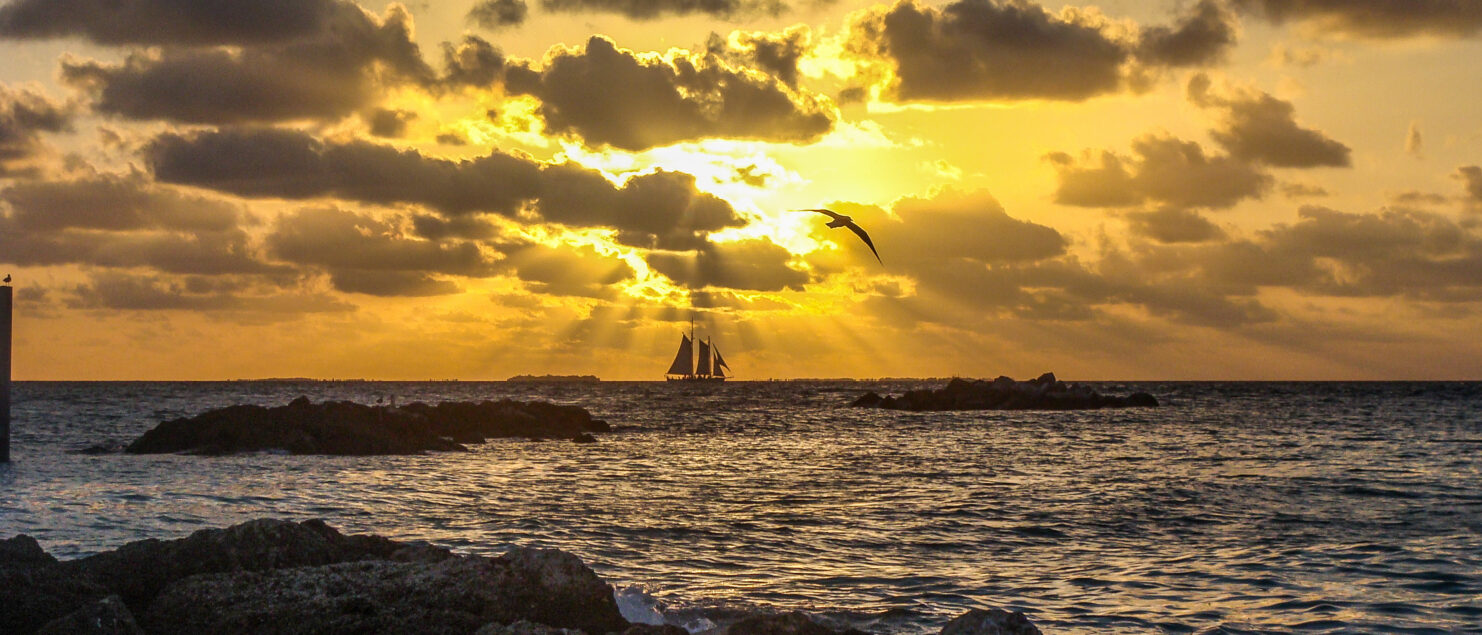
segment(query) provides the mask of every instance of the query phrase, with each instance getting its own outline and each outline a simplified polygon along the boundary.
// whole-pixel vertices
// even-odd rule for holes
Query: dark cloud
[[[194,45],[257,44],[295,39],[323,30],[335,18],[355,4],[338,0],[256,0],[252,2],[225,2],[218,0],[13,0],[0,9],[0,36],[14,38],[52,38],[80,36],[98,44]]]
[[[1477,204],[1482,204],[1482,167],[1473,165],[1460,167],[1457,171],[1454,176],[1464,183],[1466,194],[1472,203]]]
[[[727,202],[697,190],[690,175],[662,171],[634,176],[617,186],[597,172],[569,164],[544,164],[525,157],[496,153],[462,162],[428,157],[417,152],[363,142],[327,143],[300,132],[274,129],[231,129],[188,135],[164,134],[145,148],[145,156],[159,181],[206,187],[244,196],[304,199],[331,197],[380,204],[412,203],[428,206],[451,218],[480,212],[515,217],[523,211],[535,211],[545,220],[575,227],[600,227],[616,229],[619,239],[630,245],[690,250],[703,243],[705,233],[745,224]]]
[[[368,121],[369,128],[372,135],[385,138],[399,138],[405,136],[408,126],[418,116],[413,111],[390,109],[378,109],[372,111]]]
[[[265,263],[259,258],[246,233],[240,229],[218,232],[194,232],[140,231],[118,232],[91,230],[44,231],[23,229],[9,220],[0,221],[0,260],[22,266],[35,265],[81,264],[102,267],[125,268],[142,267],[170,273],[213,275],[232,274],[282,274],[283,269]]]
[[[418,203],[451,215],[485,211],[513,216],[525,201],[538,197],[540,186],[540,164],[527,158],[499,153],[461,162],[427,157],[418,152],[365,142],[327,143],[301,132],[281,129],[233,128],[190,135],[164,134],[147,145],[143,152],[158,181],[205,187],[244,196],[295,199],[334,197],[379,204]]]
[[[1351,165],[1349,147],[1326,136],[1320,131],[1299,126],[1295,120],[1295,108],[1292,104],[1265,93],[1247,92],[1230,96],[1216,95],[1210,92],[1210,81],[1206,75],[1198,74],[1189,82],[1188,91],[1189,99],[1201,107],[1223,111],[1222,127],[1212,132],[1212,136],[1235,156],[1279,167],[1347,167]]]
[[[438,278],[424,273],[401,271],[377,271],[354,269],[332,270],[330,278],[332,284],[338,291],[385,297],[421,297],[456,294],[461,292],[462,288],[452,281]]]
[[[1418,159],[1424,158],[1423,145],[1423,137],[1418,122],[1412,121],[1407,131],[1404,144],[1404,150],[1405,154]]]
[[[1142,236],[1164,243],[1202,242],[1224,238],[1225,234],[1218,226],[1194,211],[1176,208],[1164,208],[1155,211],[1127,213],[1127,217],[1132,232],[1136,235]]]
[[[1307,293],[1334,296],[1406,296],[1433,301],[1449,302],[1482,300],[1482,238],[1474,227],[1464,226],[1446,215],[1415,210],[1389,209],[1373,214],[1356,214],[1309,206],[1300,209],[1296,223],[1280,224],[1259,233],[1255,239],[1202,253],[1204,265],[1213,281],[1288,286]]]
[[[786,266],[792,255],[785,249],[765,239],[749,239],[735,242],[710,244],[691,254],[653,252],[646,258],[651,267],[677,283],[691,289],[700,289],[714,287],[731,289],[761,291],[780,291],[784,289],[800,289],[809,281],[808,274]]]
[[[1171,137],[1148,135],[1135,140],[1132,145],[1133,156],[1129,157],[1106,151],[1085,154],[1078,160],[1065,153],[1052,153],[1046,157],[1055,167],[1059,181],[1054,200],[1060,204],[1090,207],[1126,207],[1149,203],[1180,208],[1227,208],[1247,198],[1260,198],[1272,185],[1275,179],[1248,162],[1232,156],[1206,155],[1200,144]]]
[[[615,13],[637,20],[651,20],[674,16],[705,15],[722,18],[733,18],[767,16],[774,17],[788,11],[787,5],[780,0],[541,0],[541,7],[548,12],[583,13]]]
[[[449,217],[443,217],[430,214],[412,214],[411,219],[412,227],[417,235],[435,241],[457,238],[479,240],[486,240],[499,236],[499,230],[487,217],[479,215],[465,215]]]
[[[635,150],[714,137],[801,143],[815,141],[833,128],[833,117],[827,104],[810,95],[794,92],[772,78],[738,68],[711,54],[676,54],[669,59],[658,59],[619,49],[607,38],[593,36],[581,50],[559,49],[549,55],[542,70],[519,66],[507,69],[507,88],[514,94],[528,94],[541,99],[539,112],[550,132],[578,136],[588,143]]]
[[[97,176],[79,180],[55,182],[30,181],[17,183],[0,192],[8,214],[0,218],[0,260],[20,265],[82,264],[103,267],[145,267],[164,272],[191,274],[282,274],[284,269],[267,264],[258,256],[244,228],[244,212],[240,206],[152,185],[140,177]]]
[[[761,69],[772,75],[790,87],[796,88],[799,76],[798,63],[812,46],[811,31],[804,25],[795,25],[779,33],[739,31],[732,33],[729,41],[713,33],[706,47],[712,54],[723,55],[743,65]]]
[[[1186,260],[1162,266],[1112,251],[1090,266],[1067,252],[1068,241],[1052,228],[1013,218],[986,192],[963,193],[947,191],[933,197],[897,201],[890,214],[871,206],[836,203],[829,207],[850,215],[874,234],[893,275],[909,278],[911,290],[871,288],[857,290],[867,296],[866,307],[903,324],[935,322],[971,330],[981,329],[984,320],[1006,317],[1046,322],[1104,319],[1108,307],[1131,306],[1178,323],[1233,328],[1275,320],[1280,316],[1251,297],[1255,289],[1249,285],[1216,285]],[[829,250],[810,254],[807,261],[820,272],[842,271],[848,261],[863,262]],[[827,229],[818,229],[815,238],[831,237]],[[1155,242],[1150,244],[1156,250],[1175,249]],[[1176,246],[1180,254],[1188,251],[1187,243]]]
[[[893,207],[896,220],[881,218],[870,224],[875,228],[876,246],[883,251],[898,252],[907,266],[919,262],[961,259],[990,264],[1037,261],[1064,254],[1069,241],[1052,228],[1010,217],[996,199],[982,191],[964,193],[948,190],[930,198],[909,197],[897,201]],[[838,234],[829,234],[836,241]]]
[[[119,176],[101,175],[76,180],[20,182],[0,191],[0,200],[8,204],[12,212],[9,220],[22,230],[51,232],[67,229],[86,229],[112,231],[143,230],[175,230],[187,232],[223,232],[235,229],[246,215],[241,205],[185,193],[173,189],[153,186],[140,175]]]
[[[494,30],[522,24],[526,19],[528,12],[528,6],[524,0],[480,0],[470,10],[467,17],[469,21],[485,29]]]
[[[1052,14],[1034,3],[987,0],[960,0],[938,8],[920,5],[912,0],[902,0],[891,6],[877,6],[855,14],[847,45],[850,52],[863,59],[891,65],[894,76],[887,89],[893,99],[904,101],[946,101],[988,99],[1045,99],[1080,100],[1117,90],[1122,82],[1122,65],[1128,58],[1127,48],[1103,32],[1102,25],[1081,14]]]
[[[1482,28],[1482,4],[1466,0],[1236,0],[1235,4],[1244,11],[1262,16],[1276,24],[1295,22],[1309,28],[1312,33],[1340,35],[1382,39],[1422,36],[1459,38],[1475,36]]]
[[[1283,195],[1288,198],[1319,197],[1329,196],[1329,192],[1324,188],[1320,186],[1311,184],[1295,182],[1282,184],[1280,189]]]
[[[110,271],[92,273],[88,282],[72,289],[67,304],[70,308],[149,311],[176,310],[213,313],[227,313],[278,316],[270,319],[286,319],[298,314],[354,311],[354,306],[319,293],[285,290],[270,285],[263,287],[251,285],[240,279],[193,276],[167,276]]]
[[[623,259],[598,253],[594,248],[566,246],[557,247],[535,244],[507,248],[507,257],[503,264],[518,278],[530,284],[531,290],[541,294],[592,297],[606,297],[616,293],[614,285],[634,277],[636,272]]]
[[[1054,14],[1035,3],[1017,0],[959,0],[937,8],[909,0],[899,0],[893,6],[880,5],[853,15],[845,50],[866,64],[865,75],[881,85],[887,100],[938,102],[986,100],[1007,101],[1038,99],[1077,101],[1141,86],[1137,80],[1167,68],[1208,65],[1221,61],[1236,42],[1236,18],[1213,0],[1202,0],[1170,26],[1157,26],[1127,32],[1094,12],[1069,9]]]
[[[1219,62],[1236,43],[1237,19],[1222,3],[1215,0],[1200,0],[1190,12],[1171,27],[1157,26],[1144,28],[1138,50],[1138,57],[1145,63],[1157,66],[1176,67],[1203,66]]]
[[[367,215],[333,208],[307,208],[280,217],[265,241],[268,252],[277,259],[297,264],[320,266],[332,272],[355,272],[417,272],[472,276],[487,276],[496,273],[494,262],[475,242],[459,240],[429,240],[412,235],[397,224]]]
[[[445,69],[444,82],[448,84],[481,87],[493,87],[503,80],[505,68],[505,59],[502,53],[486,40],[473,35],[466,35],[458,45],[446,42],[442,44]]]
[[[49,99],[43,95],[27,89],[14,89],[0,84],[0,177],[33,175],[38,171],[30,161],[44,150],[40,139],[41,133],[65,131],[70,125],[74,114],[70,106]]]
[[[92,61],[64,60],[62,67],[62,80],[91,92],[98,112],[134,119],[164,119],[183,122],[220,124],[308,119],[336,119],[379,100],[386,85],[404,82],[431,83],[434,75],[411,38],[411,18],[400,5],[392,5],[381,20],[351,5],[342,7],[316,31],[294,39],[242,47],[186,48],[174,47],[131,53],[121,65]]]
[[[633,246],[674,250],[689,250],[705,246],[707,233],[746,224],[726,201],[695,189],[695,177],[684,173],[661,171],[634,176],[620,186],[614,186],[598,173],[573,165],[552,165],[543,170],[544,188],[536,209],[545,220],[573,226],[599,226],[617,228],[619,241]]]

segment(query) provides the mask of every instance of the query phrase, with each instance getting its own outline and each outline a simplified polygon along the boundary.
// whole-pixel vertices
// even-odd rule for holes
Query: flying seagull
[[[831,228],[846,227],[858,236],[869,247],[883,267],[883,262],[880,258],[872,241],[864,229],[857,225],[850,216],[840,214],[828,209],[800,209],[791,211],[804,212],[815,212],[823,214],[833,219],[825,226]]]

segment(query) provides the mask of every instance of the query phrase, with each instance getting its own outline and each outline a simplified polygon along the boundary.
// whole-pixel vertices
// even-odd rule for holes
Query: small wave
[[[629,586],[614,591],[614,597],[622,617],[630,622],[640,624],[660,625],[665,624],[661,602],[640,586]]]

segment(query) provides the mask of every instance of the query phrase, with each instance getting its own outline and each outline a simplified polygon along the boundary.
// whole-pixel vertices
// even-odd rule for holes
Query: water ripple
[[[625,612],[697,628],[757,608],[804,610],[825,623],[883,633],[935,632],[947,619],[975,606],[1024,610],[1049,633],[1482,633],[1482,493],[1482,385],[1472,383],[1368,384],[1106,384],[1106,391],[1145,390],[1166,398],[1167,407],[1148,411],[924,413],[852,410],[840,407],[864,390],[900,392],[912,384],[764,383],[698,387],[647,383],[586,386],[449,383],[23,383],[15,386],[14,464],[0,467],[0,537],[28,532],[59,557],[76,557],[145,537],[166,538],[262,516],[326,519],[339,527],[492,555],[515,544],[563,548],[580,555],[617,586]],[[78,447],[126,442],[161,420],[233,403],[282,404],[299,395],[370,402],[394,394],[401,401],[515,397],[585,405],[619,428],[594,445],[497,440],[462,453],[407,457],[299,457],[264,454],[215,458],[72,454]]]

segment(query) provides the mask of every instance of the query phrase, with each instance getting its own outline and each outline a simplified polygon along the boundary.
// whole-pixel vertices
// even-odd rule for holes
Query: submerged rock
[[[899,397],[882,396],[870,391],[854,401],[850,406],[920,411],[975,410],[1072,410],[1131,407],[1158,407],[1158,400],[1148,393],[1140,392],[1125,397],[1102,395],[1086,386],[1067,384],[1056,379],[1053,373],[1046,373],[1035,379],[1021,382],[1002,375],[993,381],[953,379],[943,388],[935,390],[912,390]]]
[[[435,405],[413,403],[399,408],[372,406],[343,401],[313,404],[305,396],[279,407],[240,405],[212,410],[193,417],[164,421],[124,448],[126,452],[140,454],[187,452],[213,455],[274,450],[283,450],[296,454],[361,455],[414,454],[429,451],[464,451],[464,443],[479,443],[497,437],[558,438],[589,442],[591,432],[608,432],[611,428],[606,422],[594,419],[584,408],[531,401],[446,402]]]
[[[752,615],[730,624],[703,632],[702,635],[864,635],[861,631],[853,629],[838,631],[817,623],[801,612],[794,611],[789,613]]]
[[[938,635],[1042,635],[1041,631],[1031,623],[1023,613],[1006,611],[1001,609],[973,609],[949,622]]]

